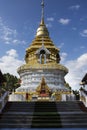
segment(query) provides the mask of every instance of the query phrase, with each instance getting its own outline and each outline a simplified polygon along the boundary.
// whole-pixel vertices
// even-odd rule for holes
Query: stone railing
[[[0,113],[1,113],[8,100],[8,92],[5,92],[1,98],[0,99]]]
[[[87,108],[87,91],[86,90],[82,88],[81,90],[80,88],[80,99],[84,104]]]

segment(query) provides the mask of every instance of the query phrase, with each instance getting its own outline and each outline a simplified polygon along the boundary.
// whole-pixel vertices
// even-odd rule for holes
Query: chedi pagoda
[[[18,68],[18,70],[17,70],[20,76],[22,82],[20,87],[16,89],[16,94],[29,93],[27,94],[32,93],[31,100],[34,95],[38,95],[36,96],[39,97],[42,95],[46,95],[48,98],[51,94],[55,93],[57,98],[55,99],[61,100],[65,99],[66,101],[66,95],[70,94],[70,90],[69,89],[65,87],[65,81],[64,76],[68,73],[68,69],[64,66],[60,64],[60,57],[59,52],[60,52],[59,48],[56,47],[51,39],[49,35],[49,32],[44,21],[44,2],[43,0],[41,4],[42,8],[42,12],[41,21],[38,28],[36,32],[36,35],[30,46],[26,49],[25,61],[26,63]]]

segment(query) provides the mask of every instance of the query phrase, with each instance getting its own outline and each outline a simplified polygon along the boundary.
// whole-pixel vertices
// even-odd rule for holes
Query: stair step
[[[73,101],[69,101],[67,102],[8,102],[5,107],[2,113],[1,115],[0,113],[0,128],[87,128],[87,107],[86,109],[82,102],[78,101],[79,102]]]

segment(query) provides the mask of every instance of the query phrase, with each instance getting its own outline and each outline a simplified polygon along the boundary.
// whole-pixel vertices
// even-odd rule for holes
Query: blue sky
[[[79,83],[87,71],[87,0],[44,0],[45,2],[45,24],[46,24],[50,34],[50,36],[53,41],[58,48],[60,48],[61,62],[61,64],[65,65],[69,70],[69,74],[67,74],[66,78],[66,82],[67,80],[73,89],[76,89],[80,88]],[[24,63],[24,57],[26,48],[29,46],[34,38],[41,19],[41,0],[0,0],[0,68],[4,74],[8,72],[12,74],[17,75],[17,71],[16,71],[19,66]]]

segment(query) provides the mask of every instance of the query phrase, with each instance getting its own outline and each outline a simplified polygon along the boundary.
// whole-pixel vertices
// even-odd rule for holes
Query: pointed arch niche
[[[51,54],[49,50],[44,47],[44,44],[42,44],[42,47],[37,50],[36,52],[37,58],[38,56],[38,61],[42,64],[46,64],[47,60],[47,59],[50,55]]]

